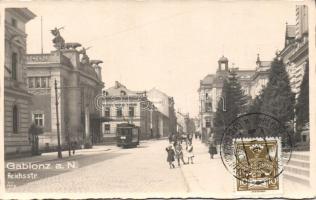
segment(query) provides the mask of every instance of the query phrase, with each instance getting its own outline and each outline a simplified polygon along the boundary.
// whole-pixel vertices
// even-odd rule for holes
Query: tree
[[[295,96],[291,89],[288,74],[285,69],[282,59],[276,57],[272,62],[267,85],[263,93],[261,111],[274,116],[284,125],[288,126],[292,124],[294,118],[294,114]]]
[[[222,98],[219,100],[216,113],[215,114],[214,122],[215,134],[215,140],[219,141],[225,129],[233,120],[237,118],[237,116],[245,112],[246,108],[247,100],[247,96],[245,95],[237,78],[237,75],[235,71],[231,71],[229,74],[228,79],[224,80],[224,83],[222,91]]]
[[[263,103],[263,99],[264,89],[265,89],[264,87],[251,103],[249,106],[248,111],[250,113],[252,113],[261,112],[261,108]]]
[[[301,130],[309,121],[309,62],[307,62],[302,82],[300,88],[300,92],[298,97],[296,107],[295,105],[296,111],[296,126],[298,130]]]

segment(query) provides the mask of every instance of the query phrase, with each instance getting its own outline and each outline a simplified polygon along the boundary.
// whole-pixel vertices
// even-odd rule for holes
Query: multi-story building
[[[128,123],[133,124],[140,127],[140,139],[147,139],[157,137],[159,137],[160,132],[159,129],[159,122],[161,117],[162,117],[160,113],[151,101],[150,102],[145,91],[138,92],[127,89],[126,86],[116,81],[114,86],[104,90],[103,95],[103,106],[102,116],[108,120],[102,124],[103,141],[106,143],[115,141],[117,125],[123,123]]]
[[[303,78],[305,71],[306,66],[309,61],[308,36],[308,7],[305,5],[296,5],[296,25],[290,25],[286,24],[285,39],[285,45],[280,54],[282,58],[289,76],[290,83],[292,91],[295,93],[296,101],[300,92],[300,88]],[[304,143],[309,143],[309,131],[303,131],[301,134],[301,141]],[[296,125],[294,125],[294,126],[296,130]]]
[[[5,38],[4,85],[4,148],[6,156],[13,156],[26,153],[30,153],[31,147],[29,140],[28,130],[30,126],[31,122],[29,115],[32,95],[26,92],[26,72],[25,68],[26,48],[26,39],[27,35],[25,32],[26,23],[34,18],[36,15],[26,8],[5,8]]]
[[[79,51],[75,48],[82,46],[78,43],[64,43],[63,47],[46,54],[29,54],[26,56],[27,62],[27,89],[29,93],[33,94],[30,117],[35,124],[43,128],[44,133],[39,138],[39,144],[40,148],[55,148],[57,144],[57,123],[56,100],[58,104],[58,110],[60,137],[61,145],[66,145],[70,142],[75,142],[82,145],[89,145],[100,141],[101,137],[101,121],[100,116],[102,111],[95,108],[94,99],[97,95],[102,93],[102,89],[104,86],[101,75],[101,67],[98,65],[103,61],[94,60],[90,60],[86,54],[85,49]]]
[[[159,135],[165,137],[172,133],[176,133],[176,117],[174,107],[174,102],[173,97],[171,97],[166,94],[155,88],[153,88],[147,92],[147,96],[148,98],[154,105],[161,114],[158,120],[159,120],[158,125]]]
[[[221,95],[224,81],[228,76],[230,71],[233,70],[237,74],[237,78],[239,81],[244,92],[244,94],[248,96],[249,100],[254,98],[259,94],[263,87],[267,84],[269,71],[271,65],[271,61],[261,61],[258,54],[255,70],[241,70],[235,67],[229,67],[228,59],[223,56],[219,59],[218,64],[218,68],[215,74],[208,74],[204,79],[200,81],[200,86],[198,90],[199,96],[199,109],[200,113],[199,120],[200,124],[199,129],[202,135],[202,139],[204,140],[210,136],[208,135],[212,132],[213,126],[213,122],[218,102],[222,99]]]
[[[308,48],[308,9],[306,5],[297,5],[296,8],[296,25],[290,25],[286,24],[285,39],[285,45],[280,54],[283,59],[284,64],[286,65],[286,69],[289,75],[290,83],[292,91],[295,93],[296,98],[298,97],[300,90],[301,81],[302,81],[306,65],[308,61],[308,57],[309,53]]]

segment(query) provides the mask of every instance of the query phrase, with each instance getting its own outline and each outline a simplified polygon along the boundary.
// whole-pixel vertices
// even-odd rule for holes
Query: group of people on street
[[[166,148],[167,154],[167,162],[169,163],[169,167],[171,168],[175,168],[175,165],[172,163],[176,160],[179,167],[181,166],[180,164],[182,161],[183,165],[185,165],[190,163],[193,164],[193,156],[194,158],[192,141],[193,136],[189,133],[184,143],[182,137],[177,137],[179,138],[173,137],[171,141],[169,136],[170,145]],[[184,157],[187,157],[187,162],[185,162]],[[185,145],[185,153],[184,150],[183,145]],[[190,138],[189,134],[190,135],[192,136]]]

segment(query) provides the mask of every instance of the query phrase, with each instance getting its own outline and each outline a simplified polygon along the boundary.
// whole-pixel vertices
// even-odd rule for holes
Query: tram
[[[122,123],[117,125],[117,146],[125,148],[126,147],[137,147],[138,144],[139,146],[139,141],[140,129],[139,127],[134,125],[135,124],[123,123]]]

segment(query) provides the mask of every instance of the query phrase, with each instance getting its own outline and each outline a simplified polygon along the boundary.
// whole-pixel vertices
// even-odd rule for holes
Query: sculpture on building
[[[81,44],[79,43],[65,43],[65,49],[74,50],[76,50],[77,47],[81,47]]]
[[[99,60],[91,60],[90,63],[92,65],[97,65],[97,66],[101,63],[103,63],[103,61]]]
[[[85,48],[83,47],[79,52],[81,55],[82,53],[81,63],[85,64],[89,64],[90,60],[89,62],[89,58],[87,54],[86,53],[87,50],[91,48],[92,47]]]
[[[63,38],[60,34],[60,30],[64,28],[65,27],[57,28],[55,27],[52,31],[51,29],[51,33],[56,37],[52,40],[54,44],[54,47],[59,50],[64,49],[65,44],[65,40]]]

